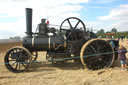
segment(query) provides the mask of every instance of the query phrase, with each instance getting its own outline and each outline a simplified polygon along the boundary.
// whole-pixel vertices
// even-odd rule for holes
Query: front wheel
[[[15,47],[14,47],[8,50],[5,56],[4,60],[6,68],[10,71],[15,72],[13,73],[18,73],[26,71],[28,69],[30,62],[32,59],[31,54],[26,48],[18,46],[17,46]]]

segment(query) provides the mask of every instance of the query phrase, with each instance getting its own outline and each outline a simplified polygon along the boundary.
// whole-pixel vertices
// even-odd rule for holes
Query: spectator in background
[[[124,36],[121,36],[121,40],[123,43]]]
[[[114,36],[112,36],[112,40],[114,40]]]
[[[127,70],[126,55],[127,51],[125,47],[122,45],[120,45],[118,51],[118,57],[120,61],[121,66],[121,70]]]
[[[110,42],[110,44],[111,44],[114,49],[115,47],[115,45],[112,39]]]

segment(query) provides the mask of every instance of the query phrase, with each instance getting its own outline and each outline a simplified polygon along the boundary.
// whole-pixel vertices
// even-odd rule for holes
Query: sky
[[[0,39],[3,39],[15,36],[21,36],[21,37],[25,36],[26,29],[25,8],[32,8],[33,10],[33,16],[32,31],[35,32],[38,24],[39,24],[42,18],[45,18],[49,20],[50,24],[54,24],[59,25],[61,24],[63,20],[69,17],[77,17],[81,19],[84,23],[86,27],[86,28],[90,28],[94,29],[95,32],[101,29],[103,29],[106,31],[111,31],[111,30],[114,26],[117,30],[118,31],[128,31],[128,0],[0,0]]]

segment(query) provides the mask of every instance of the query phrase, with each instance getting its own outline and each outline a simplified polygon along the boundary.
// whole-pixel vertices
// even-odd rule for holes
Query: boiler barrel
[[[58,48],[59,50],[63,50],[65,46],[64,47],[64,42],[60,40],[60,37],[46,37],[42,38],[41,36],[41,38],[37,37],[33,38],[35,37],[31,38],[25,38],[23,41],[23,46],[31,50],[32,50],[36,51],[34,50],[39,51],[45,51],[54,50]]]

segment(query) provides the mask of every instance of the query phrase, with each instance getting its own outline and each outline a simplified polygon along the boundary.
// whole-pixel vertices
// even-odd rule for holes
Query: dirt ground
[[[93,71],[86,69],[87,68],[83,69],[82,70],[82,66],[74,63],[69,62],[65,64],[60,64],[54,65],[47,61],[46,60],[45,58],[46,52],[39,52],[39,56],[37,60],[42,62],[37,63],[33,63],[29,69],[29,71],[28,72],[20,73],[13,73],[7,70],[5,66],[4,65],[4,55],[9,48],[13,46],[21,45],[21,43],[11,43],[9,44],[0,44],[0,81],[0,85],[128,85],[128,71],[121,71],[120,69],[120,65],[118,60],[116,61],[115,62],[112,68],[105,69]],[[120,44],[124,44],[128,49],[128,45],[125,39],[125,42],[121,42],[120,40]],[[128,54],[127,55],[128,57]]]

